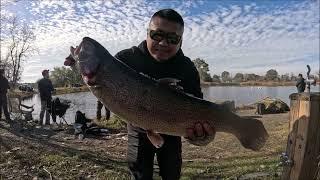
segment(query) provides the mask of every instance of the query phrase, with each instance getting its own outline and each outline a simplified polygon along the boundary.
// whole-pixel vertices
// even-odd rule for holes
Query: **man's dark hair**
[[[298,74],[298,76],[302,77],[302,74]]]
[[[170,21],[180,24],[183,28],[184,27],[184,23],[183,19],[179,13],[172,9],[163,9],[161,10],[160,10],[155,13],[154,14],[151,19],[151,20],[155,17],[159,17],[167,20]]]

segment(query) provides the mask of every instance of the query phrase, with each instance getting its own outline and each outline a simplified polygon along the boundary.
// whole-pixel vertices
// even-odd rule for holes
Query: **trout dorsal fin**
[[[157,80],[159,84],[168,85],[174,86],[178,86],[177,82],[178,83],[182,81],[181,80],[173,78],[162,78]]]
[[[189,96],[197,98],[198,97],[196,97],[192,94],[184,92],[184,91],[183,87],[178,85],[179,82],[181,82],[181,80],[173,78],[162,78],[157,80],[160,85],[166,85],[174,90],[179,92],[182,93],[183,93]]]
[[[183,87],[178,85],[179,82],[181,82],[181,80],[173,78],[160,78],[162,79],[158,79],[157,81],[159,85],[162,85],[167,86],[176,91],[183,92]]]
[[[139,74],[147,78],[152,80],[157,81],[157,80],[152,77],[149,76],[149,75],[142,73],[144,72],[139,72]]]

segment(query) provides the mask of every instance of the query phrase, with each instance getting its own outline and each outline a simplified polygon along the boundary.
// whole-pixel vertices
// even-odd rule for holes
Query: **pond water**
[[[290,102],[289,95],[296,92],[296,87],[292,86],[280,86],[276,87],[254,86],[243,87],[235,86],[213,86],[202,88],[203,93],[206,100],[215,101],[234,100],[237,107],[242,104],[250,104],[262,99],[268,96],[272,98],[278,98],[285,102],[289,105]],[[74,115],[77,110],[84,112],[88,118],[95,118],[96,110],[96,104],[97,98],[90,92],[79,92],[81,93],[76,93],[60,95],[54,96],[59,98],[67,99],[71,101],[71,107],[66,111],[65,118],[69,124],[74,122]],[[33,117],[37,119],[39,118],[40,106],[40,99],[38,95],[36,95],[32,98],[28,99],[24,101],[24,104],[29,105],[34,105],[35,110],[33,113]],[[320,88],[318,84],[318,86],[312,86],[311,91],[315,91],[319,92]],[[101,114],[104,115],[104,108]],[[59,121],[59,117],[57,117],[58,123]]]
[[[266,97],[277,98],[281,99],[283,101],[288,104],[290,103],[289,95],[297,92],[297,90],[295,86],[278,86],[274,87],[258,86],[249,86],[245,87],[233,86],[221,86],[217,87],[218,86],[214,87],[202,88],[203,93],[205,99],[213,101],[218,100],[234,100],[237,106],[244,104],[250,104],[262,99]],[[320,87],[319,85],[317,86],[312,86],[311,88],[311,92],[318,92],[320,91]]]

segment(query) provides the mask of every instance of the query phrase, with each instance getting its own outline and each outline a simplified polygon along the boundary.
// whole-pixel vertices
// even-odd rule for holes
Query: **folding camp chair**
[[[67,110],[70,106],[70,101],[66,100],[61,100],[57,97],[53,99],[48,104],[48,111],[52,118],[55,123],[56,123],[56,121],[57,115],[60,119],[60,124],[62,124],[61,118],[62,119],[64,123],[68,125],[68,124],[64,117]]]
[[[13,97],[8,97],[8,104],[9,112],[13,120],[27,120],[25,121],[33,120],[32,113],[34,110],[34,105],[30,106],[29,106],[22,104],[22,98],[19,96],[11,96]]]

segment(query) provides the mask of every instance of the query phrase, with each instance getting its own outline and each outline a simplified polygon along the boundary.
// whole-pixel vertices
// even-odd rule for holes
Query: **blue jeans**
[[[40,125],[44,124],[43,123],[44,113],[46,118],[45,121],[45,125],[50,125],[50,114],[49,114],[47,106],[49,101],[45,100],[41,100],[41,104],[40,119]]]
[[[152,145],[146,134],[147,133],[138,132],[134,130],[128,124],[128,143],[127,158],[129,169],[132,175],[132,179],[139,180],[153,180],[154,162],[154,156],[156,155],[160,171],[159,174],[163,180],[179,180],[181,173],[182,159],[181,152],[182,154],[181,143],[181,137],[165,135],[160,135],[164,138],[164,143],[161,148],[157,149]]]

